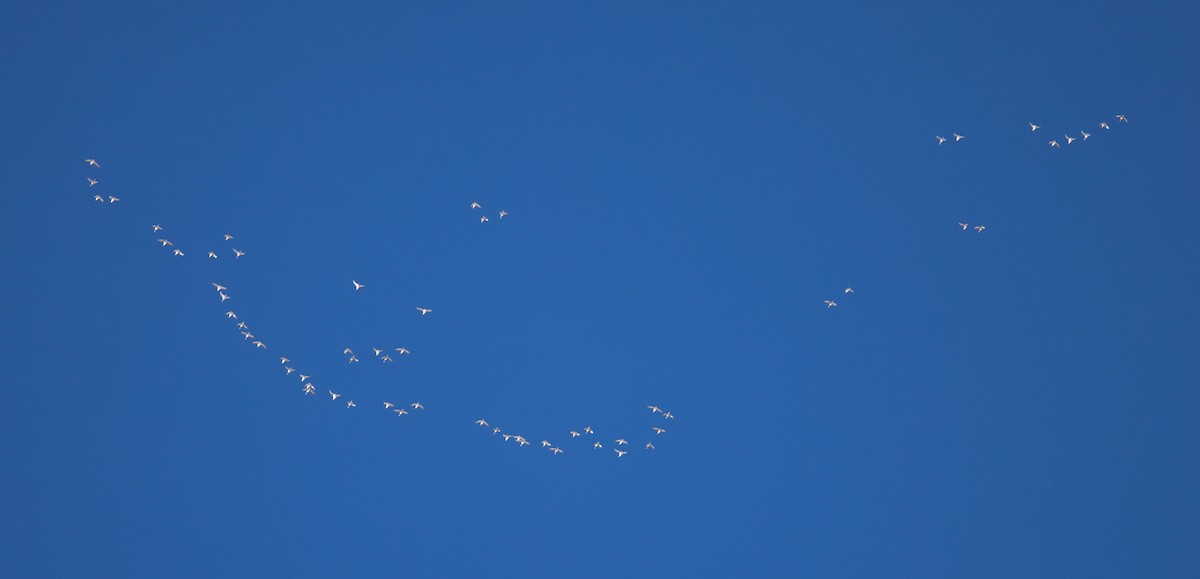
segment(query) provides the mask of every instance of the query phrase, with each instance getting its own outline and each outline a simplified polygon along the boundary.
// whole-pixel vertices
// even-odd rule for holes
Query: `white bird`
[[[408,413],[405,409],[401,408],[399,409],[394,409],[393,412],[395,412],[398,416],[407,415]]]
[[[1081,130],[1082,139],[1086,141],[1091,135],[1091,134]]]
[[[501,219],[502,219],[508,214],[506,211],[502,210],[498,213],[498,217]]]
[[[394,361],[393,360],[389,355],[385,355],[380,358],[382,362],[387,363],[391,363]]]
[[[399,353],[399,355],[411,354],[411,352],[406,348],[402,347],[394,349]]]
[[[945,142],[947,139],[938,135],[934,135],[937,140],[939,145]]]
[[[493,435],[497,434],[502,430],[498,427],[494,427],[496,428],[493,428],[492,433]]]
[[[595,442],[593,446],[595,450],[596,449],[601,449],[603,448],[601,443],[599,442]]]
[[[623,457],[627,452],[628,451],[623,451],[616,449],[613,450],[617,453],[617,458]]]
[[[237,317],[233,310],[226,312],[226,317],[232,319],[237,319]]]
[[[570,434],[572,438],[581,436],[581,434],[579,432],[575,431],[570,431]]]
[[[331,396],[331,400],[335,400],[341,395],[332,391],[328,391]]]
[[[645,449],[651,449],[649,450],[655,449],[654,445],[650,442],[647,442]]]
[[[294,372],[295,372],[294,368],[289,367],[285,367],[285,375],[289,375]]]
[[[426,408],[419,402],[415,402],[409,405],[415,409],[419,409],[422,410]]]
[[[309,376],[307,375],[300,374],[299,377],[300,377],[300,381],[305,382],[309,379]]]
[[[90,158],[89,159],[85,159],[85,163],[89,165],[89,166],[93,166],[99,168],[100,168],[100,165],[95,158]]]
[[[220,298],[222,303],[223,302],[227,300],[232,298],[229,296],[223,293],[219,293]]]
[[[854,293],[854,291],[852,287],[846,287],[844,290],[844,294],[847,294]]]
[[[216,290],[216,291],[220,292],[222,291],[226,291],[228,288],[220,284],[213,282],[210,284],[213,285]]]
[[[356,363],[361,361],[355,357],[357,356],[351,355],[348,361],[348,363]]]
[[[594,431],[588,426],[589,427],[585,427],[584,432],[588,434],[594,434]]]
[[[542,440],[541,443],[542,447],[547,447],[552,446],[550,442],[547,440]]]
[[[472,202],[470,206],[471,209],[476,209],[481,208],[481,205],[480,204],[476,202]]]
[[[247,329],[248,331],[248,325],[244,322],[239,322],[237,326],[240,329]]]
[[[360,290],[362,288],[366,286],[362,284],[361,284],[354,280],[352,280],[352,282],[354,286],[356,291]]]
[[[974,227],[974,228],[977,232],[981,233],[987,228],[983,225],[979,225]]]
[[[613,441],[618,445],[626,445],[628,444],[626,440],[622,438],[620,438]]]
[[[305,395],[311,395],[315,394],[315,390],[312,384],[306,384],[304,390]]]
[[[957,134],[958,133],[952,133],[956,142],[961,140],[965,138],[965,136]]]
[[[152,230],[156,232],[161,230],[164,229],[160,226],[162,225],[155,224],[153,225],[152,226]]]
[[[1121,114],[1115,115],[1115,117],[1119,122],[1128,122],[1126,116]]]
[[[281,364],[285,364],[291,361],[290,360],[290,359],[285,357],[281,357]]]
[[[674,417],[672,413],[668,411],[664,413],[664,418],[667,419],[674,419]]]
[[[415,308],[423,315],[430,313],[433,310],[425,308],[417,307]]]
[[[350,400],[347,404],[347,408],[357,407],[356,406],[356,404],[352,401],[354,400]]]
[[[509,434],[502,434],[503,439],[507,442],[513,438],[513,435]]]
[[[1031,128],[1031,132],[1036,131],[1041,126],[1035,124],[1031,122],[1029,124]]]
[[[245,340],[247,340],[254,337],[254,335],[247,331],[240,332],[244,337]]]
[[[660,408],[654,405],[649,405],[646,407],[652,411],[652,413],[656,413],[661,412]]]
[[[239,258],[244,255],[245,255],[245,252],[243,252],[235,248],[233,248],[234,254],[235,254],[235,258]]]
[[[161,243],[163,247],[170,246],[174,245],[173,244],[173,243],[166,239],[157,239],[156,241]]]
[[[1108,129],[1110,128],[1107,122],[1102,122],[1098,125],[1103,129]]]
[[[1068,135],[1064,135],[1068,145],[1072,143],[1075,139],[1075,138]]]
[[[372,350],[376,353],[374,354],[378,357],[381,355],[382,351],[381,349],[372,347]]]
[[[267,348],[263,342],[261,341],[256,341],[251,343],[256,346],[254,347],[266,349]]]
[[[481,216],[480,221],[481,223],[486,222],[490,221],[489,220],[486,216]]]
[[[476,421],[475,420],[475,424],[485,427],[489,426],[485,419],[481,419]]]
[[[835,301],[829,300],[823,300],[823,301],[827,306],[827,308],[837,307],[837,303]]]
[[[182,256],[186,255],[179,249],[175,249],[173,252],[174,255],[178,256]]]
[[[228,233],[224,235],[224,240],[228,241],[233,239],[236,237]]]
[[[560,454],[563,452],[560,448],[554,447],[553,447],[549,450],[551,450],[552,454]]]
[[[109,203],[114,203],[120,201],[120,199],[116,197],[110,195],[108,198]]]
[[[652,427],[652,429],[655,433],[660,435],[665,432],[665,429],[657,427]]]
[[[385,409],[389,409],[396,405],[392,404],[394,403],[387,402],[383,402]]]
[[[343,350],[343,354],[350,354],[352,355],[353,353],[351,349],[347,347]]]
[[[98,180],[93,179],[89,177],[90,178],[86,178],[89,184],[89,187],[98,184]]]
[[[1053,147],[1062,148],[1056,140],[1051,140],[1050,142],[1049,140],[1049,144],[1053,149]]]
[[[219,258],[218,257],[218,256],[215,252],[209,251],[208,254],[208,258],[215,259]]]
[[[105,200],[103,195],[94,195],[94,200],[98,202],[103,203]]]

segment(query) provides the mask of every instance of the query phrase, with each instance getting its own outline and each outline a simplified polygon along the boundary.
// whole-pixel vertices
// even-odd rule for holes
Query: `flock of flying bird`
[[[316,396],[317,388],[310,375],[297,370],[288,356],[279,356],[285,376],[290,377],[295,374],[301,386],[303,396]],[[223,313],[227,319],[236,322],[236,327],[243,338],[253,349],[268,349],[267,344],[252,333],[246,321],[240,319],[233,309]],[[411,408],[414,412],[425,410],[425,406],[417,400],[406,405],[399,405],[389,401],[381,401],[383,409],[399,416],[408,415]],[[412,354],[407,347],[401,346],[389,351],[373,346],[374,357],[383,364],[394,363],[391,352],[395,352],[397,357]],[[496,427],[491,429],[492,435],[500,435],[504,441],[514,441],[518,447],[531,445],[523,435],[502,432],[500,428]],[[345,398],[345,407],[350,410],[359,407],[355,401],[339,392],[326,388],[331,402],[335,402],[340,398]],[[221,303],[233,299],[229,288],[219,283],[211,282]],[[165,248],[171,248],[174,256],[182,257],[187,255],[167,238],[161,237],[154,240]],[[630,451],[619,448],[630,444],[623,436],[614,440],[616,459],[625,456]],[[543,439],[540,448],[547,449],[552,456],[564,453],[563,449]],[[665,420],[673,420],[675,415],[654,405],[648,407],[652,414],[661,414]],[[590,426],[586,426],[582,432],[572,430],[569,434],[572,439],[596,434]],[[342,353],[347,356],[347,364],[360,363],[359,359],[351,348],[345,347]],[[421,317],[432,313],[433,309],[417,306],[416,310]],[[152,224],[151,229],[154,234],[160,234],[166,230],[161,224]],[[356,293],[367,286],[355,280],[350,280]],[[90,167],[100,168],[99,162],[92,157],[84,161]],[[243,257],[247,253],[231,246],[235,259]],[[650,428],[654,435],[660,435],[666,432],[665,428],[655,426]],[[87,176],[88,188],[98,185],[99,180]],[[227,233],[223,236],[226,243],[236,239],[234,235]],[[650,450],[656,449],[652,441],[647,441],[643,449]],[[592,449],[603,449],[603,444],[596,440],[592,445]],[[484,427],[490,426],[486,420],[480,419],[474,423]],[[215,251],[208,251],[208,259],[220,258]],[[502,219],[508,215],[508,211],[500,210],[497,218]],[[483,209],[479,203],[471,202],[470,209]],[[109,195],[107,203],[115,203],[121,200]],[[94,199],[103,202],[106,198],[97,194]],[[489,218],[485,215],[480,218],[481,223],[488,222]]]
[[[290,365],[291,359],[281,355],[280,361],[286,376],[297,375],[304,396],[317,395],[317,388],[309,375],[300,372]],[[243,338],[255,349],[267,349],[266,344],[254,335],[245,321],[239,319],[233,309],[224,313],[228,319],[237,321],[237,327]],[[490,428],[492,436],[499,436],[504,442],[513,441],[519,447],[532,445],[524,435],[503,432],[501,428],[492,426],[483,418],[473,422],[483,428]],[[409,415],[409,409],[422,412],[425,408],[418,400],[402,406],[389,401],[381,401],[383,409],[399,416]],[[397,357],[412,354],[406,347],[401,346],[385,352],[383,348],[372,347],[374,357],[384,364],[394,363],[391,352],[395,352]],[[628,441],[623,437],[614,438],[612,449],[619,459],[627,454]],[[582,438],[586,441],[596,434],[590,425],[580,430],[573,430],[568,433],[571,439]],[[185,253],[164,236],[155,240],[165,248],[171,248],[174,256],[184,257]],[[539,445],[553,455],[562,454],[565,450],[544,438]],[[96,202],[110,205],[121,201],[117,196],[96,194],[93,198]],[[228,288],[218,283],[213,283],[221,303],[231,299]],[[648,405],[651,414],[659,414],[665,420],[673,420],[675,415],[655,405]],[[1079,138],[1064,134],[1065,143],[1069,145],[1078,139],[1086,140],[1093,135],[1081,130]],[[970,228],[981,234],[986,229],[984,225],[971,226],[963,221],[957,224],[964,231]],[[361,362],[348,346],[343,351],[349,364]],[[654,438],[665,433],[667,429],[653,425],[650,429]],[[331,389],[326,389],[331,401],[335,402],[344,395]],[[84,161],[89,167],[100,168],[100,163],[93,157]],[[365,288],[365,284],[351,279],[355,293]],[[235,259],[245,256],[245,252],[230,246]],[[431,308],[415,307],[421,317],[431,313]],[[825,298],[826,309],[838,307],[838,302]],[[87,177],[88,188],[99,185],[99,179]],[[592,449],[601,450],[605,447],[600,440],[593,440]],[[357,408],[355,401],[347,397],[345,405],[347,409]],[[161,225],[155,224],[150,227],[156,235],[165,230]],[[954,142],[960,142],[967,137],[952,131]],[[1118,114],[1114,116],[1118,123],[1128,123],[1126,116]],[[207,254],[207,259],[219,259],[217,252],[210,250]],[[1030,131],[1035,132],[1043,127],[1030,121]],[[1055,139],[1048,142],[1052,148],[1061,148],[1059,141]],[[1099,122],[1100,129],[1108,131],[1111,127],[1107,122]],[[845,287],[842,294],[846,296],[854,293],[853,287]],[[656,449],[652,441],[646,441],[644,450]],[[483,209],[477,201],[470,204],[470,210]],[[226,233],[223,241],[229,242],[235,239],[234,235]],[[939,135],[935,135],[939,145],[949,140]],[[508,211],[500,210],[497,219],[502,219],[508,215]],[[489,221],[488,215],[481,215],[479,222],[484,223]]]

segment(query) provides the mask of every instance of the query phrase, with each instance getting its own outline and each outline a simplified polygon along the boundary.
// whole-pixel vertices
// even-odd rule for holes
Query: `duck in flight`
[[[1082,139],[1086,141],[1091,135],[1091,134],[1081,130]]]
[[[89,159],[85,159],[85,163],[90,166],[94,166],[95,167],[100,168],[100,165],[95,158],[89,158]]]
[[[837,307],[838,304],[835,301],[831,300],[823,300],[823,301],[827,306],[827,308]]]
[[[939,135],[935,135],[935,139],[936,138],[939,145],[944,143],[947,139]]]
[[[956,142],[960,141],[965,138],[965,136],[957,134],[958,133],[952,133],[953,136]]]
[[[665,429],[658,427],[652,427],[652,429],[656,434],[660,435],[665,432]]]
[[[974,227],[974,228],[978,233],[982,233],[986,228],[986,227],[982,225],[979,225]]]
[[[1051,140],[1050,142],[1049,140],[1049,145],[1053,148],[1062,148],[1056,140]]]
[[[433,310],[425,308],[417,307],[415,308],[422,314],[420,315],[425,315],[431,312]]]
[[[98,184],[98,180],[93,179],[89,177],[90,178],[86,178],[89,184],[89,187],[93,186],[97,184]]]
[[[472,202],[470,206],[471,209],[480,209],[481,205],[480,204],[476,202]]]
[[[214,252],[209,250],[208,254],[208,258],[213,259],[217,259],[218,255]]]
[[[1120,122],[1125,122],[1127,123],[1128,121],[1125,115],[1119,114],[1114,117]]]
[[[1029,126],[1031,127],[1031,132],[1035,131],[1041,127],[1031,122],[1029,122]]]
[[[156,231],[155,232],[159,231],[163,229],[161,226],[162,225],[155,224],[153,225],[152,226],[152,231]]]
[[[629,452],[617,449],[614,449],[614,450],[617,454],[617,458],[621,458],[622,457]]]
[[[1072,143],[1075,139],[1075,138],[1068,135],[1063,135],[1066,140],[1068,145]]]
[[[415,402],[409,405],[415,409],[422,410],[426,408],[422,405],[422,404],[418,402]]]
[[[354,286],[356,291],[360,290],[362,288],[366,286],[362,284],[361,284],[354,280],[352,280],[352,282]]]
[[[179,249],[173,249],[173,254],[177,256],[183,256],[186,254]]]
[[[332,391],[328,391],[331,396],[331,400],[335,400],[339,397],[341,396],[341,395]]]
[[[239,258],[245,255],[245,252],[239,250],[233,247],[233,251],[235,255],[235,258]]]
[[[485,419],[481,419],[476,421],[475,420],[475,424],[485,427],[489,426]]]

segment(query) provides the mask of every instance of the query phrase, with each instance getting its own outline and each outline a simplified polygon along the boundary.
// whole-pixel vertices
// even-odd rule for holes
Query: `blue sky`
[[[1200,567],[1200,425],[1195,178],[1197,8],[1185,3],[834,3],[530,2],[351,8],[336,3],[14,4],[0,21],[0,192],[6,200],[0,238],[4,403],[0,405],[0,572],[6,576],[827,577],[1194,577]],[[277,357],[361,404],[357,409],[302,394]],[[477,418],[567,450],[562,456],[505,444],[470,423]],[[566,436],[587,424],[606,442],[623,435],[637,448],[621,460]],[[344,346],[367,358],[373,345],[412,349],[399,364],[346,364]],[[253,350],[221,314],[231,306],[270,349]],[[649,453],[650,403],[677,415]],[[396,418],[379,401],[424,402],[427,411]],[[154,242],[153,223],[188,255],[176,258]],[[1094,136],[1056,150],[1045,142],[1082,129]],[[209,283],[226,284],[234,299],[221,305]],[[968,138],[939,146],[932,136],[955,131]],[[478,200],[493,220],[481,225],[469,202]],[[958,230],[957,221],[988,226],[983,235]],[[95,192],[120,196],[118,204],[93,204]]]

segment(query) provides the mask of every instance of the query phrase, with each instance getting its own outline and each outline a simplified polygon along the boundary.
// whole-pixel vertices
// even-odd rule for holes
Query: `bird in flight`
[[[235,248],[233,248],[234,254],[235,254],[235,258],[239,258],[246,254],[243,252]]]
[[[267,348],[263,342],[261,341],[255,341],[251,343],[256,347],[265,349]]]
[[[489,426],[485,419],[481,419],[476,421],[475,420],[475,424],[485,427]]]
[[[372,349],[377,357],[381,356],[382,350],[377,348],[372,347]]]
[[[353,400],[349,400],[347,404],[347,408],[351,408],[356,407],[356,405]]]
[[[89,159],[85,159],[85,163],[89,165],[89,166],[93,166],[99,168],[100,168],[100,165],[95,158],[90,158]]]
[[[393,407],[394,405],[393,403],[387,402],[383,402],[385,409],[389,409]]]
[[[829,300],[823,300],[823,301],[827,306],[827,308],[837,307],[837,303],[835,301]]]
[[[103,203],[105,199],[103,195],[94,195],[94,200],[98,202]]]
[[[508,214],[506,211],[502,210],[498,213],[498,217],[501,219],[502,219]]]
[[[1115,117],[1119,122],[1128,122],[1126,116],[1121,114],[1115,115]]]
[[[219,258],[218,257],[218,256],[215,252],[209,251],[208,254],[208,258],[215,259]]]
[[[662,412],[661,411],[661,409],[657,406],[653,405],[649,405],[646,407],[652,411],[652,413]]]
[[[617,455],[617,459],[618,458],[622,457],[629,452],[626,451],[622,451],[618,449],[614,449]]]
[[[594,434],[594,431],[588,426],[589,427],[585,427],[584,432],[587,434]]]
[[[395,412],[398,416],[407,415],[408,413],[405,409],[401,408],[397,409],[394,409],[393,412]]]
[[[411,353],[408,349],[404,347],[394,349],[399,353],[399,355],[411,354]]]
[[[1091,134],[1081,130],[1082,139],[1086,141],[1091,135]]]
[[[351,349],[347,347],[343,350],[343,354],[350,354],[352,355],[353,353]]]
[[[179,249],[173,249],[173,254],[177,256],[183,256],[186,254]]]
[[[485,216],[481,216],[480,219],[480,223],[487,222],[490,220]]]
[[[381,361],[384,363],[391,363],[394,361],[389,355],[385,355],[381,357]]]
[[[847,294],[854,293],[854,291],[852,287],[846,287],[844,290],[844,294]]]
[[[481,205],[480,204],[476,202],[472,202],[470,206],[471,209],[477,209],[481,208]]]
[[[618,445],[627,445],[628,443],[625,439],[621,438],[614,440],[614,442]]]
[[[660,435],[665,432],[665,429],[657,427],[652,427],[652,429],[655,433]]]
[[[934,135],[937,140],[939,145],[945,142],[947,139],[939,135]]]
[[[430,313],[433,310],[425,308],[417,307],[415,308],[423,315]]]
[[[553,447],[549,449],[552,453],[553,454],[560,454],[563,452],[560,448],[554,447]]]
[[[965,136],[957,134],[958,133],[952,133],[956,142],[961,140],[965,138]]]
[[[335,400],[339,397],[341,396],[341,395],[332,391],[328,391],[331,396],[331,400]]]
[[[228,241],[233,239],[236,237],[228,233],[224,235],[224,240]]]
[[[309,379],[309,376],[301,374],[298,376],[300,377],[300,381],[305,382]]]
[[[655,449],[654,445],[651,442],[647,442],[646,447],[644,448],[651,450]]]
[[[86,178],[89,184],[89,187],[98,184],[98,180],[93,179],[89,177],[90,178]]]
[[[509,434],[502,434],[502,436],[505,442],[510,441],[513,437],[513,435]]]
[[[582,435],[579,432],[575,431],[570,431],[570,434],[572,438],[578,437]]]
[[[358,283],[356,280],[352,280],[352,282],[354,286],[356,291],[360,290],[362,288],[366,286],[363,284]]]
[[[315,394],[315,389],[312,384],[306,384],[304,388],[304,394],[307,395],[311,395]]]
[[[116,197],[110,195],[108,198],[109,203],[114,203],[120,201],[120,199]]]
[[[237,317],[233,310],[225,312],[226,317],[232,319],[237,319]]]
[[[247,340],[254,337],[255,336],[251,333],[247,331],[244,331],[240,333],[244,336],[244,340]]]
[[[285,375],[289,375],[294,372],[295,372],[294,368],[288,367],[285,366],[285,371],[286,371]]]
[[[280,360],[281,360],[281,364],[285,364],[291,361],[290,360],[290,359],[285,357],[281,357]]]
[[[674,417],[672,413],[668,411],[664,413],[664,418],[667,419],[674,419]]]
[[[170,246],[174,245],[173,244],[173,243],[166,239],[157,239],[156,241],[161,243],[163,247]]]
[[[153,225],[152,226],[152,231],[156,231],[155,232],[159,231],[163,229],[161,226],[162,225],[155,224]]]
[[[422,405],[422,404],[418,402],[415,402],[409,405],[415,409],[422,410],[426,408]]]
[[[1049,144],[1053,149],[1054,147],[1061,148],[1060,144],[1055,140],[1051,140],[1050,142],[1049,140]]]
[[[594,449],[601,449],[603,448],[601,443],[599,442],[595,442],[593,446]]]
[[[220,298],[222,302],[227,301],[225,300],[232,299],[228,295],[223,293],[219,293]]]
[[[1042,128],[1038,125],[1033,124],[1035,123],[1029,122],[1029,124],[1031,128],[1031,132],[1035,131],[1039,128]]]
[[[356,357],[357,356],[351,355],[348,361],[348,363],[356,363],[361,361]]]
[[[958,224],[964,231],[968,228],[969,224],[968,223],[958,222]]]
[[[1072,143],[1075,139],[1075,138],[1068,135],[1064,135],[1068,145]]]
[[[212,282],[212,284],[216,289],[219,292],[229,289],[224,286],[214,282]]]
[[[978,232],[981,233],[986,229],[986,227],[982,225],[978,225],[973,228],[974,229]]]
[[[548,440],[544,440],[540,442],[543,448],[552,446],[550,442]]]
[[[1103,129],[1108,129],[1110,128],[1107,122],[1103,122],[1103,121],[1098,125]]]
[[[494,427],[496,428],[493,428],[492,433],[493,435],[497,434],[502,430],[498,427]]]

